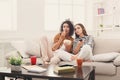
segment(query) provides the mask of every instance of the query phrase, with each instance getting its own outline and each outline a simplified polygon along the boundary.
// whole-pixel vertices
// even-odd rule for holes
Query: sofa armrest
[[[113,62],[115,66],[120,66],[120,54],[119,56],[115,58]]]

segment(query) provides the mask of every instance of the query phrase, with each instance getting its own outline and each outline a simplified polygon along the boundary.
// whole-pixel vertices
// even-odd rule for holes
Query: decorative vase
[[[21,65],[11,65],[11,71],[16,72],[20,72],[21,70]]]

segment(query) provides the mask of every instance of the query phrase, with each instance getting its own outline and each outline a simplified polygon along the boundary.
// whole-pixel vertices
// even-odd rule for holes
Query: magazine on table
[[[30,72],[35,72],[40,73],[46,71],[48,69],[35,65],[22,65],[22,67],[26,69]]]

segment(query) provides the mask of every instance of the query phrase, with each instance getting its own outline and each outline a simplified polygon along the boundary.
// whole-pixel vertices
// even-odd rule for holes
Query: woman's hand
[[[53,52],[54,51],[58,49],[59,49],[63,42],[65,38],[66,34],[66,32],[64,30],[60,35],[59,39],[57,36],[56,39],[57,40],[52,47]]]
[[[61,34],[61,37],[59,38],[65,39],[66,33],[64,30]]]
[[[77,54],[79,51],[81,47],[82,45],[83,47],[83,41],[78,41],[77,45],[73,51],[74,54]]]

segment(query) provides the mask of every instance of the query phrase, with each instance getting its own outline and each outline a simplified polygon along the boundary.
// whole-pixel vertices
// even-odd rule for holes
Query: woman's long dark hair
[[[82,29],[83,35],[88,36],[88,35],[85,28],[83,24],[79,23],[74,26],[79,25]],[[78,36],[75,32],[75,37],[78,38],[79,36],[79,34]]]
[[[63,24],[65,24],[65,23],[69,25],[70,31],[69,32],[69,36],[72,36],[74,32],[74,27],[72,22],[68,20],[64,21],[61,25],[60,30],[61,33],[63,30]]]

